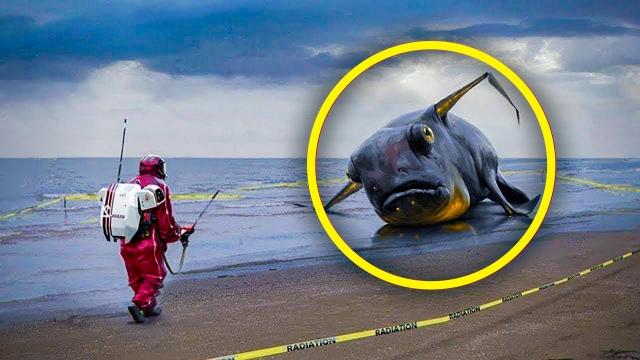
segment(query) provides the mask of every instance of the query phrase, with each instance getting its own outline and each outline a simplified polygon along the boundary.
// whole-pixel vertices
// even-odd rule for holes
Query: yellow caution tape
[[[98,217],[92,217],[81,221],[80,222],[79,224],[83,225],[90,224],[99,224],[100,222],[100,218]]]
[[[473,314],[499,305],[567,282],[586,275],[594,271],[608,266],[616,262],[630,257],[640,252],[640,248],[609,260],[570,276],[524,291],[517,292],[483,304],[469,307],[440,317],[425,320],[403,323],[380,328],[361,331],[311,340],[282,345],[214,358],[209,360],[251,359],[290,352],[310,349],[365,338],[379,336],[400,332],[413,330],[419,328],[441,324]]]
[[[631,192],[640,193],[640,187],[633,186],[629,185],[611,184],[602,183],[586,179],[568,176],[557,175],[557,178],[566,182],[568,182],[576,185],[589,186],[597,189],[615,192]]]
[[[51,206],[63,201],[99,201],[99,198],[97,194],[82,193],[74,193],[51,199],[37,204],[33,206],[5,213],[0,215],[0,221],[8,220],[17,216],[27,214],[40,209]],[[175,194],[171,195],[171,200],[182,201],[201,201],[210,200],[212,195],[207,193],[190,193],[188,194]],[[242,195],[231,193],[221,193],[215,198],[218,200],[234,200],[242,198]],[[93,222],[93,218],[89,221]],[[81,223],[86,223],[86,220]]]
[[[65,197],[67,201],[99,201],[99,198],[97,194],[93,194],[85,193],[87,194],[77,193],[73,193],[75,194],[70,194],[63,196],[64,199]]]
[[[556,175],[557,179],[574,185],[583,186],[588,186],[596,189],[614,192],[629,192],[640,193],[640,187],[636,186],[619,184],[609,184],[595,181],[583,178],[576,177],[563,175]],[[537,173],[541,173],[541,170],[516,170],[512,171],[504,171],[501,173],[510,175],[514,174]]]
[[[26,214],[42,208],[48,207],[66,199],[66,201],[99,201],[98,194],[82,193],[76,193],[67,195],[40,203],[30,207],[17,210],[0,215],[0,221],[4,221],[20,215]],[[640,187],[629,185],[609,184],[597,182],[592,180],[568,176],[558,175],[557,179],[579,186],[589,186],[596,189],[608,191],[616,193],[623,192],[629,192],[640,193]],[[265,190],[264,189],[306,187],[308,182],[302,181],[287,182],[246,186],[235,189],[228,193],[222,193],[218,195],[217,199],[224,200],[234,200],[241,199],[242,195],[238,192]],[[205,201],[210,199],[211,194],[205,193],[187,193],[185,194],[175,194],[171,195],[171,200],[182,201]],[[347,179],[343,177],[339,178],[325,179],[318,181],[319,185],[324,186],[344,183]],[[541,170],[515,170],[513,171],[504,171],[503,174],[541,173]]]
[[[171,194],[171,200],[183,201],[187,201],[210,200],[212,195],[213,194],[207,193],[187,193],[183,194]],[[78,193],[66,195],[61,198],[66,198],[67,201],[99,201],[99,198],[97,194],[83,194]],[[233,200],[241,198],[241,195],[237,194],[229,193],[221,193],[215,198],[221,200]]]
[[[99,201],[98,195],[90,193],[73,193],[49,200],[30,207],[17,210],[0,215],[0,221],[4,221],[20,215],[29,213],[35,210],[53,205],[64,200],[69,201]],[[308,182],[304,181],[296,181],[294,182],[289,182],[266,184],[240,187],[227,193],[221,193],[215,198],[218,200],[234,200],[241,199],[242,195],[238,192],[253,191],[276,188],[292,188],[297,187],[306,188]],[[203,201],[210,200],[212,195],[209,193],[187,193],[183,194],[172,194],[171,199],[177,201]],[[319,181],[319,185],[330,185],[344,182],[346,178],[336,178],[334,179],[327,179]],[[93,222],[93,218],[89,221]],[[81,222],[86,224],[86,221]]]
[[[183,194],[171,194],[171,200],[184,201],[200,201],[211,200],[212,196],[212,193],[187,193]],[[242,196],[238,194],[230,193],[220,193],[216,196],[216,200],[234,200],[242,198]]]
[[[32,212],[36,210],[50,206],[63,200],[61,196],[60,198],[57,198],[39,203],[33,206],[6,213],[0,215],[0,221],[4,221],[14,217]]]
[[[267,189],[278,188],[307,188],[307,181],[303,180],[298,181],[277,183],[262,184],[256,185],[243,186],[236,189],[239,191],[254,191]],[[322,186],[344,183],[347,179],[346,177],[340,177],[342,178],[325,179],[317,181],[319,185]]]

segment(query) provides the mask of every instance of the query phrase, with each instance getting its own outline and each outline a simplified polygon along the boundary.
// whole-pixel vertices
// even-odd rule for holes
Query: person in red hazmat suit
[[[128,244],[121,240],[121,255],[124,261],[128,275],[129,285],[134,293],[131,304],[128,309],[135,322],[140,324],[147,317],[159,315],[161,310],[157,305],[156,298],[160,293],[166,273],[163,256],[168,244],[179,240],[186,246],[190,234],[194,231],[193,226],[181,226],[177,224],[173,216],[170,198],[170,191],[164,180],[166,179],[166,163],[159,155],[147,155],[140,160],[139,167],[139,175],[132,179],[129,183],[136,183],[143,188],[149,185],[155,185],[159,187],[164,199],[158,206],[142,213],[142,228]]]

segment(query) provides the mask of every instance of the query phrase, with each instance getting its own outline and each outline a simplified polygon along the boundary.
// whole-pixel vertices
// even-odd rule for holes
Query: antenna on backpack
[[[122,139],[121,149],[119,163],[117,177],[117,183],[120,183],[123,154],[125,142],[126,130],[127,119],[125,117],[124,121],[124,125]]]

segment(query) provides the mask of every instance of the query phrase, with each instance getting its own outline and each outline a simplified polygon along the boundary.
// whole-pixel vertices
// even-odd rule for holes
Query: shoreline
[[[41,322],[65,321],[69,318],[117,316],[123,313],[122,309],[127,306],[130,293],[130,289],[125,284],[120,288],[100,289],[79,293],[67,293],[43,295],[37,297],[0,302],[0,330],[23,324],[35,324]],[[246,262],[238,264],[223,265],[211,268],[188,270],[177,276],[168,275],[164,286],[173,286],[173,282],[192,281],[211,281],[215,279],[251,277],[263,272],[296,271],[303,268],[352,265],[337,249],[336,253],[321,256]],[[411,252],[412,245],[380,247],[374,250],[354,248],[361,256],[387,271],[407,276],[406,271],[410,271],[415,264],[405,266],[402,262],[386,261],[391,257],[404,258]],[[419,254],[428,257],[437,257],[440,253],[466,252],[476,248],[495,249],[488,252],[481,261],[477,261],[468,268],[449,271],[448,277],[460,276],[469,272],[474,271],[491,263],[510,248],[512,244],[505,241],[499,241],[478,246],[474,245],[466,245],[452,249],[439,249]],[[533,241],[544,242],[552,236],[563,234],[552,233],[542,235]],[[86,302],[97,301],[100,306],[87,306]],[[592,234],[602,233],[607,234],[613,231],[591,231]],[[438,274],[433,279],[442,278],[442,272],[437,270]],[[73,299],[83,297],[83,305]],[[620,230],[612,232],[626,232],[632,230]],[[369,257],[372,252],[377,254]]]
[[[496,274],[478,283],[449,291],[427,292],[398,288],[375,279],[349,263],[333,263],[252,273],[242,276],[189,278],[169,283],[163,291],[161,302],[164,309],[163,315],[140,326],[132,325],[124,309],[108,314],[97,315],[83,314],[60,320],[16,323],[2,328],[0,345],[6,358],[42,357],[93,358],[132,358],[144,351],[144,358],[204,358],[404,323],[440,316],[555,280],[624,253],[640,245],[640,230],[629,231],[552,234],[536,240],[512,263]],[[450,324],[323,347],[292,354],[288,358],[366,357],[379,358],[398,357],[423,358],[426,350],[431,358],[449,358],[453,350],[462,357],[479,358],[545,357],[600,358],[609,349],[640,350],[640,289],[635,285],[640,279],[640,259],[632,258],[541,294],[511,301],[495,310],[491,309]],[[502,250],[499,243],[476,249],[401,257],[393,261],[417,268],[449,266],[454,273],[479,256]]]

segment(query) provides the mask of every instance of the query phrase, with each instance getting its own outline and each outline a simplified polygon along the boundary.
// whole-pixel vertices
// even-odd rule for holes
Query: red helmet
[[[157,177],[161,179],[166,179],[167,174],[166,171],[166,164],[164,160],[158,155],[150,154],[145,156],[140,160],[139,165],[139,175],[152,175]]]

